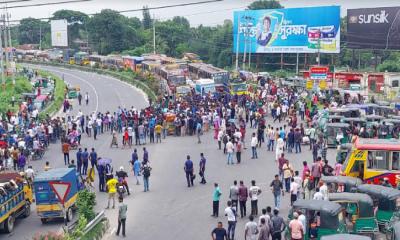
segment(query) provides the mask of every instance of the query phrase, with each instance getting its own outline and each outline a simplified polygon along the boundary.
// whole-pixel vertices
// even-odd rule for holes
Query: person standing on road
[[[227,157],[227,163],[228,165],[231,164],[233,165],[234,164],[233,162],[234,146],[231,140],[232,139],[229,139],[226,145]]]
[[[82,156],[81,158],[82,152],[82,148],[79,148],[77,154],[76,152],[77,164],[77,170],[79,174],[82,174]]]
[[[278,209],[274,209],[274,214],[271,219],[272,225],[271,233],[272,237],[272,240],[281,240],[282,236],[281,236],[286,227],[284,220],[280,215],[279,217],[279,211]]]
[[[202,179],[201,179],[200,183],[202,184],[206,184],[205,176],[205,172],[206,160],[203,153],[201,153],[200,156],[201,160],[200,158],[199,170],[199,174]]]
[[[187,155],[187,160],[186,160],[184,165],[184,169],[186,176],[187,183],[188,187],[193,187],[194,174],[194,168],[193,163],[190,159],[190,157],[191,156]]]
[[[97,153],[96,153],[94,148],[92,148],[91,151],[89,158],[90,158],[91,166],[94,170],[95,165],[97,168]]]
[[[251,215],[256,216],[258,215],[258,197],[261,193],[261,191],[260,187],[256,186],[256,182],[257,181],[253,180],[251,182],[252,185],[249,190],[249,193],[251,201]]]
[[[258,229],[257,224],[254,220],[254,218],[251,214],[249,217],[249,222],[246,223],[245,228],[245,240],[257,240],[257,236],[259,232]]]
[[[65,165],[70,164],[69,151],[70,153],[70,143],[69,145],[68,141],[64,141],[63,145],[62,143],[62,148],[64,159],[64,161]]]
[[[87,149],[86,147],[84,151],[81,155],[82,162],[83,166],[82,175],[87,175],[88,164],[89,158],[89,154],[87,150]]]
[[[160,142],[161,144],[161,137],[162,127],[160,123],[159,121],[155,127],[156,141],[156,143]]]
[[[212,240],[229,240],[227,234],[227,232],[225,228],[223,228],[223,226],[222,222],[218,222],[217,227],[213,229],[213,231],[211,233]]]
[[[236,219],[237,213],[235,207],[233,206],[231,201],[227,201],[227,206],[225,210],[225,216],[227,216],[228,224],[228,232],[227,230],[228,238],[230,240],[234,240],[235,231],[236,225],[237,220]]]
[[[290,190],[290,183],[293,176],[293,168],[291,164],[290,165],[289,160],[286,159],[286,163],[284,164],[282,168],[283,172],[283,175],[286,191],[288,194]]]
[[[142,167],[141,169],[143,177],[144,191],[144,192],[148,192],[149,190],[149,176],[150,178],[152,168],[150,166],[148,161],[143,161]]]
[[[233,184],[230,188],[229,197],[230,201],[231,199],[232,207],[234,207],[237,211],[238,207],[239,190],[239,189],[237,185],[237,181],[235,180],[234,180]]]
[[[270,186],[274,196],[274,207],[277,209],[281,208],[280,207],[281,196],[284,194],[283,185],[279,178],[279,175],[277,174],[276,173],[275,178],[271,183]]]
[[[87,106],[89,102],[89,95],[87,91],[85,94],[85,100]]]
[[[258,158],[257,151],[257,144],[258,144],[256,135],[254,132],[252,135],[251,141],[252,157],[251,159],[256,159]]]
[[[301,221],[299,219],[298,221],[299,214],[296,212],[294,212],[293,215],[293,221],[292,219],[289,223],[290,235],[292,240],[302,240],[304,235],[303,229],[303,225]]]
[[[241,218],[245,217],[246,215],[246,204],[248,197],[248,190],[246,186],[244,185],[243,181],[240,181],[240,185],[238,190],[238,194],[240,206],[240,212]]]
[[[82,96],[83,95],[79,92],[78,91],[78,96],[77,97],[79,106],[81,106]]]
[[[241,158],[242,146],[242,142],[240,138],[237,138],[236,145],[235,143],[235,148],[237,163],[240,164],[241,162]]]
[[[213,214],[210,216],[217,217],[218,217],[219,213],[219,201],[222,194],[220,189],[218,185],[218,183],[214,183],[213,201]]]
[[[123,197],[119,197],[119,203],[118,220],[118,226],[116,234],[118,236],[122,225],[122,236],[125,237],[125,230],[127,214],[127,206],[124,202],[123,204]]]
[[[139,179],[140,174],[141,162],[140,163],[139,159],[135,159],[137,160],[134,160],[133,165],[133,169],[134,175],[136,179],[136,185],[139,185],[140,184]]]
[[[267,219],[265,218],[261,218],[260,220],[259,231],[259,235],[258,240],[269,240],[270,232],[270,227],[267,223]]]
[[[149,154],[146,148],[144,146],[143,151],[143,162],[149,162]]]
[[[115,208],[115,195],[117,191],[116,188],[117,183],[118,185],[118,181],[114,178],[112,174],[111,173],[111,178],[108,180],[106,186],[107,184],[108,196],[108,203],[106,209],[109,209],[110,207],[110,203],[111,199],[113,203],[113,207],[111,208]]]

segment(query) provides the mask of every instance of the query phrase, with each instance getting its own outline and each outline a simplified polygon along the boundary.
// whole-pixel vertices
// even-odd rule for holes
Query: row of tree
[[[186,18],[177,16],[170,20],[163,21],[153,20],[148,9],[144,6],[142,20],[135,17],[127,17],[114,10],[106,9],[97,14],[90,16],[82,12],[67,10],[61,10],[54,13],[52,19],[67,19],[69,26],[69,45],[73,48],[78,48],[77,39],[88,43],[89,47],[100,54],[105,55],[113,53],[120,53],[138,56],[144,53],[153,52],[153,23],[156,31],[156,53],[163,53],[173,57],[181,57],[184,52],[192,52],[198,54],[204,61],[223,68],[229,68],[233,66],[235,56],[232,52],[233,40],[233,25],[231,20],[227,20],[222,24],[214,27],[201,25],[197,27],[191,27],[189,22]],[[366,50],[361,51],[348,49],[342,44],[341,54],[322,54],[321,63],[350,68],[377,68],[381,70],[400,71],[399,54],[390,52]],[[42,48],[51,48],[50,21],[43,21],[31,18],[27,18],[22,20],[18,26],[14,27],[12,32],[14,44],[41,44]],[[293,54],[258,54],[253,57],[251,68],[255,68],[260,71],[265,70],[271,71],[279,69],[294,69],[297,56]],[[270,0],[257,0],[247,7],[252,10],[282,8],[278,1]],[[300,59],[300,68],[307,68],[308,65],[316,63],[316,54],[301,54]],[[346,29],[342,27],[341,40],[345,43]],[[342,25],[345,26],[345,17],[342,21]]]

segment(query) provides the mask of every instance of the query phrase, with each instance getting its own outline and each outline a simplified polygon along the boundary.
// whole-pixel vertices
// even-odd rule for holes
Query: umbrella
[[[112,160],[110,159],[104,158],[102,158],[98,160],[97,164],[99,165],[103,165],[104,166],[108,164],[111,164]]]

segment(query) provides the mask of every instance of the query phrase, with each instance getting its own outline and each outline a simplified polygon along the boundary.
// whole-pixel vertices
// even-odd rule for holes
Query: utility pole
[[[8,46],[8,34],[7,29],[6,18],[5,14],[2,14],[1,16],[2,20],[4,35],[4,41],[5,57],[5,72],[6,70],[8,74],[9,64],[9,59],[7,50]]]
[[[10,20],[11,15],[8,12],[7,7],[6,9],[7,25],[8,35],[9,41],[8,39],[10,51],[10,65],[12,77],[12,82],[14,86],[15,84],[15,73],[14,71],[16,67],[15,65],[13,52],[12,45],[11,31]]]
[[[252,39],[250,36],[249,41],[250,41],[249,44],[250,45],[249,48],[249,57],[248,70],[251,71],[251,58],[252,44]]]
[[[296,53],[296,74],[298,77],[299,73],[299,53]]]
[[[40,33],[39,37],[40,35],[39,44],[39,49],[41,52],[42,48],[42,24],[40,21]]]
[[[1,75],[1,79],[3,90],[4,92],[5,88],[5,79],[4,70],[3,53],[3,45],[2,41],[3,27],[0,26],[0,59]]]
[[[152,23],[153,27],[153,54],[156,54],[156,39],[155,24],[155,15],[153,15],[153,25]]]
[[[238,18],[237,22],[238,26],[237,31],[236,48],[236,60],[235,67],[236,71],[239,71],[239,51],[240,47],[239,49],[240,41],[240,15],[238,12]]]

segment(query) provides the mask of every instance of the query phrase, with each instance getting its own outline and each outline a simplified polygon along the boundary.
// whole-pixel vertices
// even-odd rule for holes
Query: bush
[[[91,192],[87,190],[83,190],[78,193],[77,203],[78,211],[79,216],[83,216],[88,222],[92,220],[95,216],[94,208],[95,204],[95,200],[96,196],[94,192]]]
[[[52,103],[43,111],[38,115],[41,120],[46,118],[48,114],[50,116],[56,113],[61,107],[63,103],[64,99],[64,92],[66,85],[64,81],[60,78],[55,75],[52,74],[45,71],[40,71],[40,75],[48,77],[49,75],[53,80],[54,78],[55,83],[54,98]]]
[[[8,76],[6,79],[5,91],[3,91],[3,86],[0,85],[1,90],[0,91],[0,113],[4,114],[5,113],[9,110],[13,112],[19,111],[18,110],[18,102],[22,97],[22,93],[28,93],[32,92],[32,86],[28,79],[24,76],[16,76],[15,79],[15,87],[12,83],[12,79]],[[12,96],[16,97],[15,98],[16,103],[15,103],[14,107],[12,107],[11,102]]]

